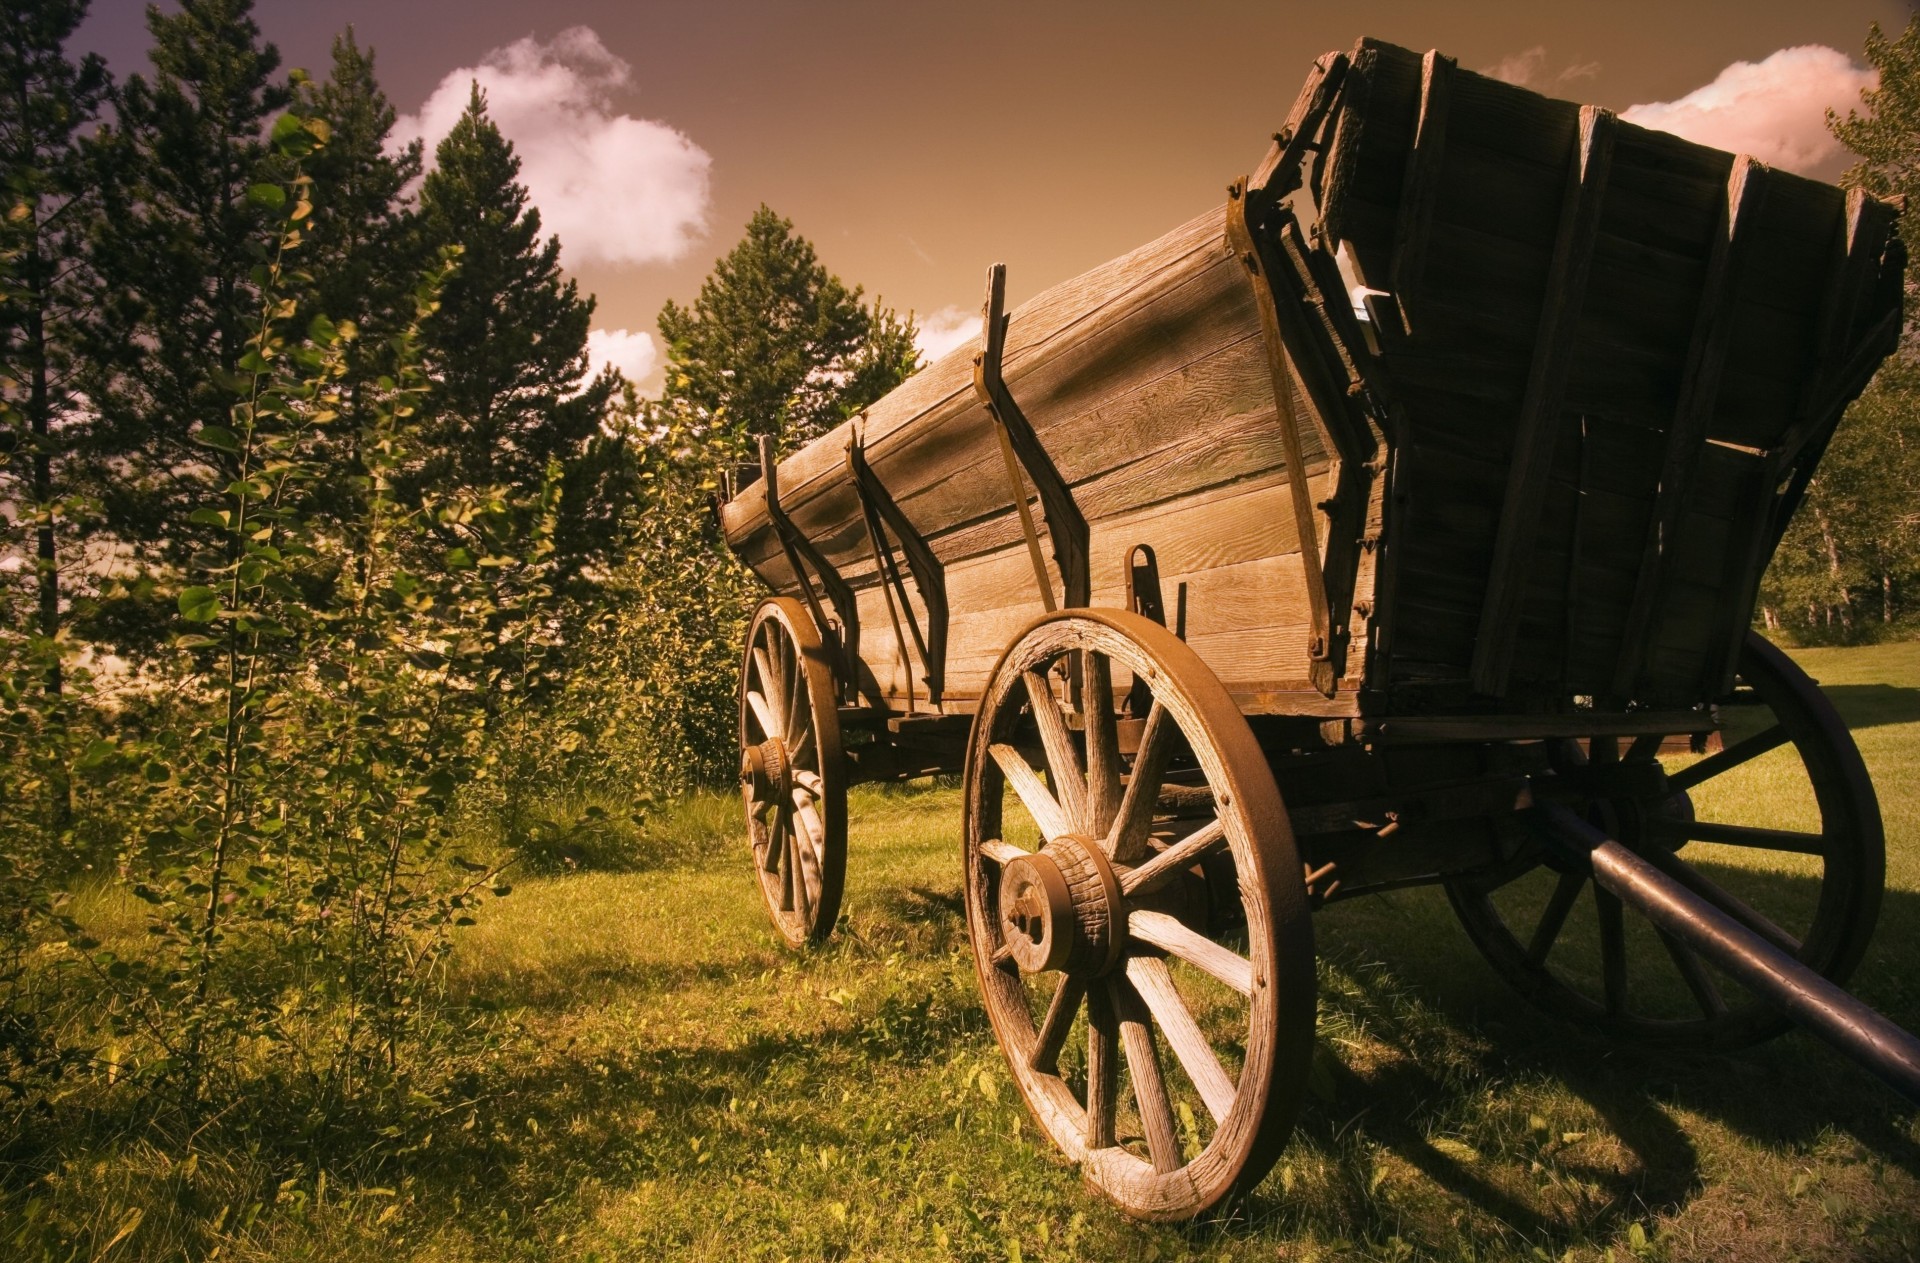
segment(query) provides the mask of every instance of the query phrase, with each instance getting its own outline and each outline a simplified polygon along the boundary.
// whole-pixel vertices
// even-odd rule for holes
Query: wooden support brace
[[[1676,411],[1669,430],[1660,484],[1626,623],[1626,630],[1612,683],[1616,697],[1633,696],[1648,647],[1648,636],[1669,581],[1675,535],[1688,502],[1710,421],[1716,406],[1732,323],[1736,284],[1745,248],[1765,190],[1767,167],[1742,154],[1734,163],[1707,266]]]
[[[883,585],[887,587],[890,612],[896,595],[904,610],[922,666],[930,704],[938,707],[943,691],[949,611],[944,581],[944,568],[926,541],[902,511],[865,458],[864,435],[856,428],[848,439],[847,464],[859,496]],[[888,530],[899,543],[927,614],[924,634],[913,615],[892,549],[885,543]],[[903,663],[910,669],[903,640],[900,644]],[[912,703],[912,686],[909,682],[909,707]],[[896,641],[901,639],[896,623]]]
[[[857,602],[850,586],[789,518],[779,502],[777,470],[772,436],[760,436],[761,465],[767,512],[788,562],[800,584],[802,596],[823,639],[835,650],[837,683],[843,698],[850,695],[859,677],[859,628]],[[839,620],[838,627],[826,616],[808,572],[808,566],[817,575]]]
[[[1471,670],[1474,687],[1480,693],[1497,696],[1506,690],[1555,450],[1564,429],[1563,403],[1604,200],[1616,128],[1613,113],[1588,105],[1581,110],[1579,136],[1571,162],[1545,289],[1547,297],[1536,333],[1528,381],[1519,414],[1493,558],[1478,627]]]
[[[982,349],[974,358],[974,390],[996,424],[1015,504],[1020,513],[1043,603],[1050,612],[1057,606],[1038,543],[1038,536],[1020,474],[1022,469],[1032,481],[1045,512],[1047,529],[1064,590],[1059,606],[1082,609],[1090,603],[1089,527],[1069,488],[1010,392],[1001,370],[1009,317],[1005,313],[1005,264],[995,264],[989,269]]]

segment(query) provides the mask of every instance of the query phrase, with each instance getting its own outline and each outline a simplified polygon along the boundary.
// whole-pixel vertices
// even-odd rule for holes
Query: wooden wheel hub
[[[1002,938],[1015,963],[1027,974],[1059,970],[1078,976],[1095,977],[1108,972],[1123,955],[1125,923],[1114,915],[1121,905],[1119,885],[1111,866],[1097,844],[1076,835],[1065,835],[1036,852],[1010,861],[1001,871],[997,901]]]
[[[784,802],[792,793],[792,764],[783,742],[777,737],[745,748],[742,759],[741,780],[747,787],[749,796],[754,803]]]

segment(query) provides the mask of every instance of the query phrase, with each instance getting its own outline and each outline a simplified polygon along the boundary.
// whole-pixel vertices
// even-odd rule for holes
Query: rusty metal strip
[[[1246,180],[1239,180],[1230,187],[1226,216],[1228,236],[1235,252],[1248,273],[1263,336],[1279,426],[1310,614],[1312,633],[1308,648],[1315,687],[1331,696],[1333,680],[1329,662],[1331,634],[1329,610],[1313,498],[1299,435],[1299,420],[1294,402],[1293,375],[1279,321],[1274,293],[1247,220]]]
[[[900,508],[866,460],[863,435],[856,429],[848,442],[847,463],[868,521],[869,536],[883,571],[883,580],[897,594],[922,665],[930,704],[939,705],[943,692],[949,612],[944,581],[944,569],[929,545]],[[886,532],[890,532],[904,554],[928,619],[924,634],[913,615],[892,549],[886,545]]]
[[[859,621],[856,600],[850,586],[789,518],[779,501],[773,437],[764,435],[760,439],[761,468],[768,516],[788,561],[801,586],[802,596],[823,638],[835,649],[838,662],[837,681],[843,698],[850,695],[858,678]],[[808,573],[807,566],[817,575],[839,619],[838,628],[825,614]]]
[[[989,271],[982,351],[974,357],[974,391],[995,421],[1016,505],[1020,511],[1043,600],[1049,612],[1057,607],[1039,550],[1038,535],[1020,478],[1021,468],[1032,481],[1045,512],[1047,528],[1064,590],[1059,605],[1069,608],[1084,608],[1090,601],[1089,530],[1068,486],[1009,390],[1001,370],[1008,320],[1005,311],[1005,264],[994,264]]]

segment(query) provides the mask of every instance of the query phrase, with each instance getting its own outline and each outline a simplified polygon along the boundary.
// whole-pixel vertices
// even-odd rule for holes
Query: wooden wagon
[[[980,989],[1032,1115],[1097,1189],[1142,1218],[1191,1217],[1260,1180],[1285,1142],[1306,1084],[1316,1010],[1312,910],[1328,901],[1414,883],[1443,883],[1467,931],[1499,973],[1552,1011],[1631,1041],[1727,1050],[1773,1035],[1798,1016],[1912,1095],[1920,1091],[1916,1044],[1834,987],[1860,960],[1882,896],[1884,835],[1870,782],[1845,727],[1807,676],[1748,628],[1761,575],[1838,420],[1900,336],[1903,255],[1891,206],[1458,69],[1450,59],[1368,41],[1319,60],[1267,156],[1216,211],[1004,313],[1004,273],[992,271],[982,347],[940,359],[851,422],[763,469],[721,508],[727,543],[774,589],[749,628],[740,694],[742,781],[756,870],[773,921],[795,945],[830,933],[842,902],[849,783],[951,772],[963,774],[965,903]],[[1753,819],[1752,776],[1799,796],[1798,819]],[[1765,852],[1758,873],[1718,848]]]

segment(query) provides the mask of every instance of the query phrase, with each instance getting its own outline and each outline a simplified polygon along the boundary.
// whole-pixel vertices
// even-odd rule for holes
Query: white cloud
[[[1811,45],[1780,49],[1759,62],[1732,62],[1710,83],[1674,101],[1637,104],[1621,114],[1622,119],[1717,148],[1748,154],[1766,163],[1803,174],[1832,175],[1846,152],[1826,126],[1826,110],[1844,111],[1859,104],[1859,92],[1877,83],[1875,71],[1855,65],[1845,54],[1826,46]]]
[[[928,362],[935,361],[959,346],[980,341],[982,316],[977,309],[965,309],[958,306],[948,306],[923,316],[916,317],[916,345]]]
[[[520,178],[541,215],[543,230],[560,238],[568,265],[638,265],[676,260],[705,234],[711,157],[682,133],[664,123],[615,112],[614,95],[633,86],[632,66],[609,51],[591,28],[576,25],[543,44],[529,36],[485,55],[479,64],[447,73],[419,110],[396,121],[395,143],[422,137],[429,156],[466,108],[474,81],[486,92],[488,114],[514,147],[522,163]]]
[[[1602,67],[1600,62],[1596,61],[1569,64],[1555,73],[1549,73],[1549,56],[1545,45],[1537,46],[1509,55],[1493,65],[1482,68],[1479,73],[1513,85],[1545,90],[1577,81],[1597,77]]]
[[[597,376],[602,369],[609,366],[618,369],[631,383],[643,385],[656,368],[659,358],[658,344],[651,335],[643,331],[595,328],[589,331],[587,342],[587,356],[589,364],[589,378]]]
[[[1528,86],[1535,82],[1545,71],[1547,52],[1544,46],[1537,46],[1508,56],[1491,66],[1482,69],[1481,73],[1500,81],[1520,86]]]

